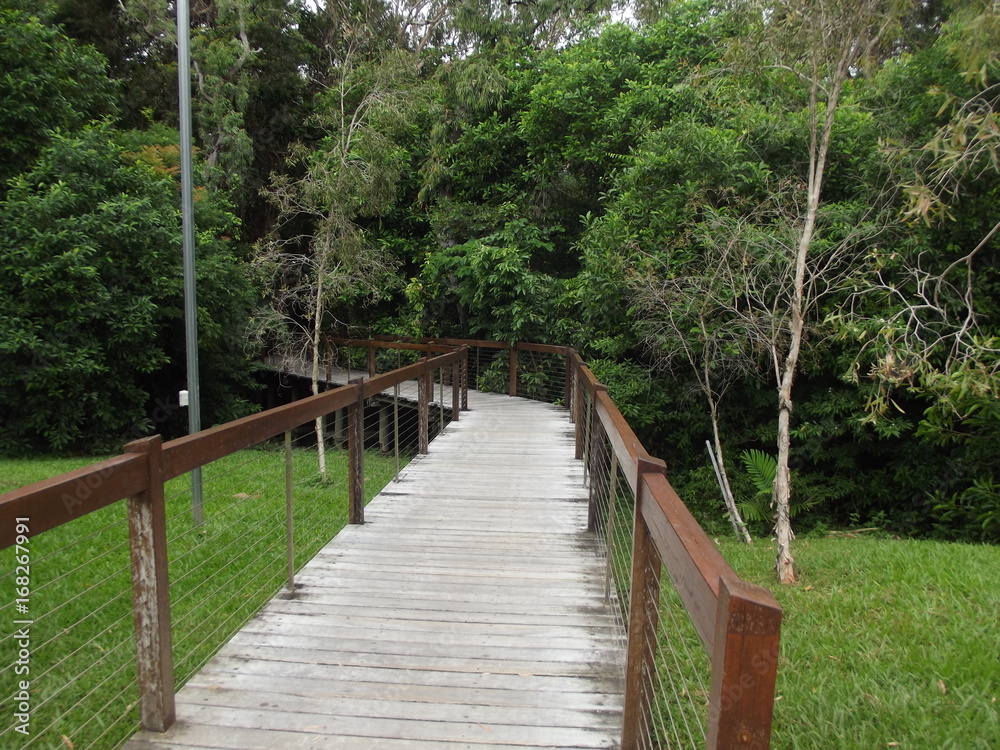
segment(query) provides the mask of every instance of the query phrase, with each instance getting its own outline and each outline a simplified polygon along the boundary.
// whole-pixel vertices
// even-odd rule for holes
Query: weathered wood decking
[[[125,746],[130,750],[193,748],[276,750],[287,748],[449,748],[614,748],[620,735],[622,662],[621,638],[604,603],[604,567],[594,536],[585,532],[587,509],[581,462],[573,460],[571,425],[564,410],[536,402],[469,391],[471,409],[432,443],[430,455],[419,457],[366,508],[366,525],[347,527],[296,576],[298,587],[292,599],[279,594],[177,694],[178,722],[165,734],[141,732]]]

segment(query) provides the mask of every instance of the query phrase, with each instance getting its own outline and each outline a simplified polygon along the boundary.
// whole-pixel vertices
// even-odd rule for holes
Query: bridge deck
[[[346,528],[298,574],[295,596],[278,595],[177,694],[178,722],[165,734],[140,732],[125,746],[130,750],[193,748],[272,750],[279,748],[456,749],[615,747],[621,729],[621,640],[604,600],[604,567],[594,537],[585,531],[587,508],[580,461],[574,461],[571,427],[565,412],[549,405],[470,391],[470,410],[432,443],[430,455],[419,457],[366,508],[366,525]]]

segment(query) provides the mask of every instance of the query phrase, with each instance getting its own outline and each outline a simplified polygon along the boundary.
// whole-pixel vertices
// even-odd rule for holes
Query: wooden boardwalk
[[[564,410],[537,402],[470,391],[470,409],[431,444],[430,454],[412,460],[398,483],[391,483],[366,507],[366,525],[347,527],[297,575],[295,596],[278,595],[177,694],[177,723],[164,734],[140,732],[125,746],[130,750],[197,748],[264,750],[295,748],[423,749],[614,748],[620,736],[623,644],[604,599],[604,564],[593,535],[586,532],[587,507],[581,462],[573,460],[572,427]]]

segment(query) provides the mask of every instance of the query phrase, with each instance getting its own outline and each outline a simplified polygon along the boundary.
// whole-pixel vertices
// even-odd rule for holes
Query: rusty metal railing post
[[[738,747],[759,750],[769,749],[777,668],[779,639],[782,614],[780,607],[770,591],[737,579],[722,577],[720,581],[715,637],[712,656],[712,673],[706,742],[708,750]]]
[[[124,453],[140,453],[146,455],[148,484],[146,490],[128,499],[128,512],[136,653],[136,663],[141,727],[147,730],[164,732],[174,723],[176,716],[175,708],[165,506],[160,435],[128,443],[124,448]]]
[[[364,487],[364,422],[363,377],[350,382],[356,386],[356,399],[348,408],[348,449],[349,483],[348,524],[365,524],[364,512],[365,508]]]
[[[511,345],[509,352],[509,396],[517,396],[518,389],[517,386],[518,364],[518,357],[516,345]]]
[[[662,562],[643,515],[642,505],[653,500],[644,494],[644,475],[650,473],[665,473],[665,463],[645,455],[638,458],[635,511],[633,535],[632,577],[626,660],[626,673],[621,750],[634,750],[644,745],[643,728],[651,725],[652,689],[655,671],[656,636],[659,618],[660,579]]]
[[[432,378],[432,372],[428,371],[420,375],[418,381],[418,453],[427,455],[429,444],[429,401],[432,394],[433,383]]]

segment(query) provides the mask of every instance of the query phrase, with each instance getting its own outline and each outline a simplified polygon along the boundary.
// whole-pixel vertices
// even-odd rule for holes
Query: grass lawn
[[[135,660],[126,504],[119,502],[30,539],[30,674],[14,675],[18,649],[13,621],[26,616],[14,613],[14,547],[0,552],[0,624],[0,748],[39,747],[114,748],[138,728],[134,664]],[[177,687],[198,670],[286,581],[284,450],[281,445],[267,444],[220,459],[204,468],[204,524],[193,525],[189,477],[180,477],[166,484],[169,568],[174,662]],[[347,523],[347,451],[328,451],[328,480],[319,482],[315,449],[301,448],[293,450],[295,565],[298,569]],[[5,491],[101,460],[99,458],[0,461],[0,491]],[[366,500],[374,496],[393,477],[394,461],[375,452],[365,452]],[[14,732],[16,680],[30,679],[31,713],[29,736]]]
[[[752,548],[727,539],[720,542],[723,553],[742,577],[772,589],[784,609],[773,741],[775,750],[821,748],[870,750],[876,748],[982,750],[1000,748],[1000,547],[922,541],[866,538],[841,534],[831,538],[806,538],[794,543],[793,550],[802,580],[797,586],[781,586],[772,581],[773,545],[759,540]]]

